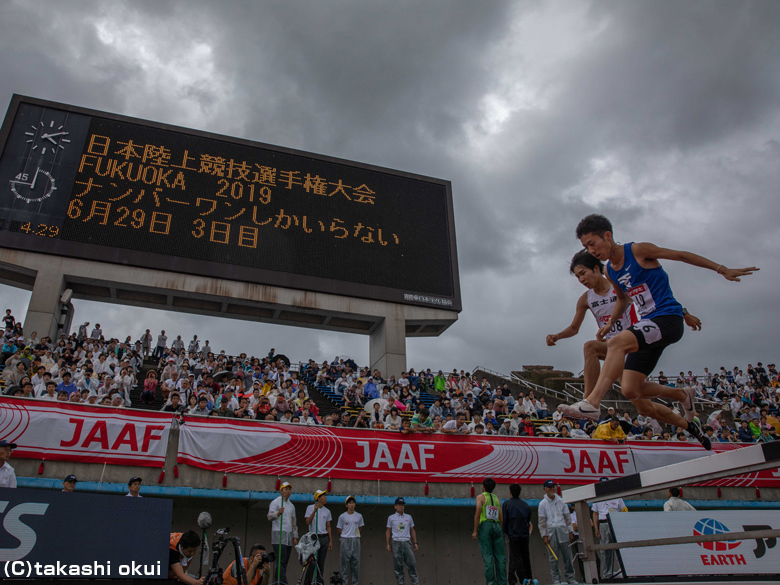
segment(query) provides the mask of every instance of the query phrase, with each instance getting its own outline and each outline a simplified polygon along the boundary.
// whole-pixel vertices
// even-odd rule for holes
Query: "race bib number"
[[[650,345],[659,341],[662,339],[661,331],[657,324],[649,320],[640,320],[634,327],[634,329],[642,333],[647,344]]]
[[[656,306],[655,302],[647,284],[642,284],[632,288],[628,292],[635,304],[638,312],[643,317],[649,315],[655,310]]]
[[[485,507],[485,514],[487,520],[493,520],[498,521],[499,517],[499,507],[490,505]]]
[[[627,312],[617,321],[611,326],[609,333],[605,337],[607,340],[622,332],[622,331],[630,326],[630,319],[627,323],[626,316]],[[611,316],[607,315],[601,317],[600,320],[601,326],[606,325],[609,321]]]

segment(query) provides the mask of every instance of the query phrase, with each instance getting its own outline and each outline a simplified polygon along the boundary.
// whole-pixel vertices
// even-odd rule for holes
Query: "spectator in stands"
[[[435,416],[443,417],[443,410],[440,398],[435,398],[430,408],[430,417],[437,417]]]
[[[493,409],[497,415],[502,416],[508,416],[508,405],[501,388],[497,388],[495,392],[492,396],[493,405]]]
[[[547,405],[544,397],[540,397],[537,408],[537,414],[538,418],[547,418],[550,416],[549,409]]]
[[[197,399],[197,405],[193,408],[190,409],[189,414],[205,416],[209,416],[211,410],[209,407],[209,402],[208,398],[205,394],[201,394]]]
[[[38,397],[45,400],[50,400],[54,401],[57,400],[57,384],[50,380],[44,386],[45,390],[42,394]]]
[[[621,443],[626,440],[626,436],[617,417],[613,417],[609,420],[598,425],[592,436],[595,439],[599,439],[609,441],[616,443]]]
[[[741,425],[738,431],[737,435],[737,439],[741,442],[751,443],[754,442],[754,436],[749,426],[749,423],[747,419],[741,421]]]
[[[379,397],[379,391],[376,385],[373,377],[369,377],[367,382],[364,388],[364,396],[366,401]]]
[[[418,412],[414,414],[410,422],[410,426],[413,431],[429,433],[434,432],[433,425],[433,421],[428,408],[423,407]]]
[[[3,379],[7,385],[19,385],[23,377],[26,377],[26,370],[24,362],[18,360],[13,367],[7,366],[2,376]]]
[[[67,371],[62,375],[62,381],[57,388],[58,392],[62,390],[66,391],[69,397],[72,393],[77,392],[78,389],[75,384],[71,383],[71,373]]]
[[[471,431],[465,421],[465,414],[461,412],[456,415],[454,419],[445,423],[442,428],[442,432],[446,434],[470,434]]]
[[[334,420],[334,426],[343,427],[348,427],[350,420],[350,416],[349,412],[343,411],[338,420]]]
[[[359,380],[357,384],[347,388],[343,396],[345,405],[348,408],[362,408],[363,404],[358,394],[358,391],[362,392],[362,384]]]
[[[508,419],[506,419],[509,423],[514,435],[519,435],[521,430],[523,426],[523,422],[520,418],[518,412],[513,410],[510,415]]]
[[[352,420],[350,422],[348,426],[355,428],[368,428],[368,419],[365,411],[361,409],[357,414],[357,416]]]
[[[230,418],[234,418],[235,416],[233,410],[229,408],[229,401],[223,398],[218,406],[214,408],[211,412],[211,416],[217,417]]]
[[[534,392],[531,390],[528,394],[523,400],[523,409],[524,413],[528,414],[534,417],[538,418],[538,413],[537,404],[534,396]]]
[[[238,418],[255,419],[255,414],[249,406],[249,398],[245,396],[241,396],[238,400],[238,408],[234,412],[234,416]]]
[[[523,422],[518,434],[521,436],[535,436],[535,431],[534,426],[531,419],[531,415],[526,413],[522,417]]]
[[[299,424],[310,425],[315,425],[320,424],[316,417],[311,414],[308,408],[304,407],[301,414],[299,418]]]
[[[401,427],[402,419],[397,408],[394,405],[390,410],[390,414],[385,417],[384,422],[384,428],[388,430],[399,430]]]
[[[434,386],[434,390],[438,395],[442,392],[446,391],[447,378],[443,374],[442,370],[439,370],[433,380]]]
[[[503,436],[517,436],[517,431],[512,426],[510,419],[505,418],[498,431],[498,435]]]

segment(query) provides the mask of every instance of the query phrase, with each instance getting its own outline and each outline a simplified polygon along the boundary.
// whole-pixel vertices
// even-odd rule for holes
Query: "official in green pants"
[[[484,492],[476,497],[476,510],[474,518],[474,530],[472,534],[473,539],[478,539],[481,552],[485,566],[485,573],[486,585],[507,585],[506,556],[505,552],[502,525],[503,520],[500,500],[492,493],[497,483],[492,478],[486,478],[483,482]]]

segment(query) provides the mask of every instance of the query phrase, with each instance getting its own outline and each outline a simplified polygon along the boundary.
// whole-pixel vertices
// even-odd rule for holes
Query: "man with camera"
[[[285,481],[280,485],[280,496],[273,500],[270,505],[267,519],[272,522],[272,547],[278,551],[276,561],[277,565],[275,569],[276,579],[280,585],[288,585],[286,574],[287,566],[292,549],[298,542],[297,518],[294,506],[290,501],[290,496],[292,492],[292,485]]]
[[[317,535],[319,541],[320,547],[317,552],[316,563],[312,563],[306,573],[305,584],[315,583],[320,584],[324,583],[325,560],[328,551],[332,550],[332,535],[331,528],[332,516],[330,511],[324,507],[327,502],[327,490],[317,490],[314,494],[314,504],[308,505],[305,515],[306,524],[310,526],[309,530]]]
[[[255,544],[250,550],[249,555],[243,558],[244,567],[249,585],[269,585],[271,578],[271,571],[270,564],[274,559],[273,553],[267,554],[264,546],[260,544]],[[223,585],[238,585],[238,577],[234,561],[227,568],[222,577],[222,581]]]
[[[186,572],[201,544],[200,536],[191,529],[183,533],[170,533],[169,567],[168,576],[168,580],[174,580],[191,585],[203,585],[205,577],[198,579],[190,576]]]

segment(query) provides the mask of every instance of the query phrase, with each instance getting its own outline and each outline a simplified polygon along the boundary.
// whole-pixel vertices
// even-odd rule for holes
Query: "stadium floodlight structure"
[[[562,496],[565,503],[574,505],[581,528],[579,533],[585,547],[584,570],[586,583],[597,583],[599,579],[596,562],[596,552],[602,550],[732,540],[780,537],[780,530],[769,530],[692,536],[602,544],[595,543],[592,531],[585,528],[590,517],[588,504],[596,502],[620,498],[691,483],[698,483],[780,467],[780,442],[771,442],[731,450],[692,460],[637,473],[610,480],[564,490]]]

